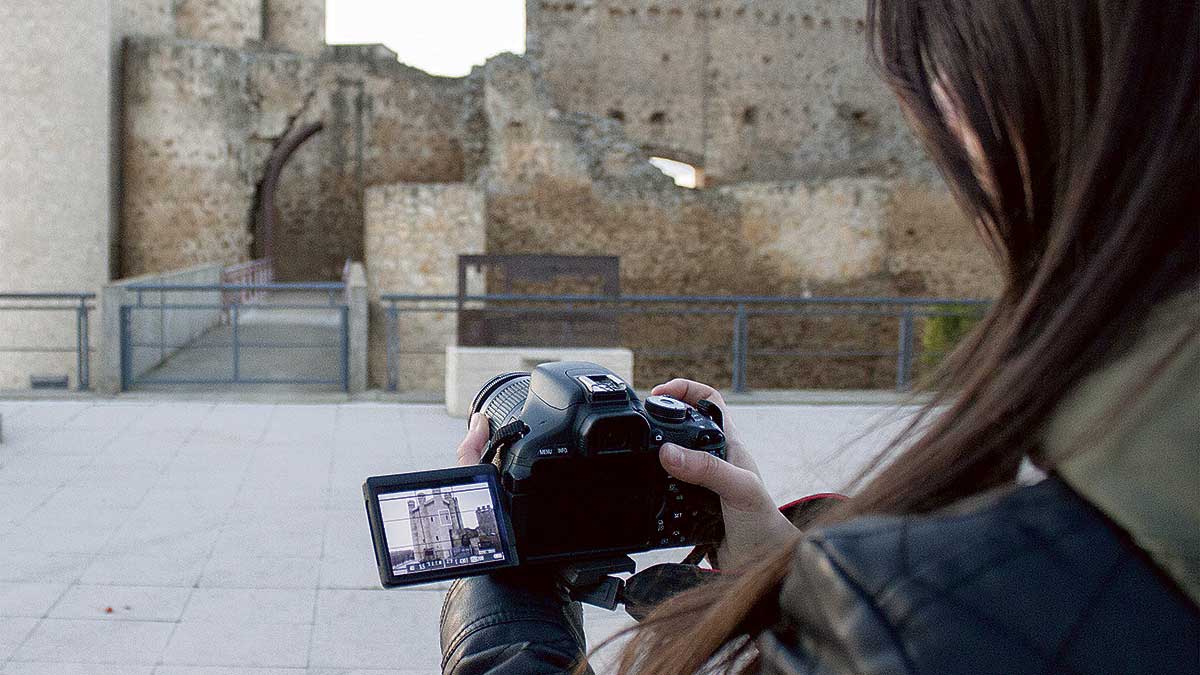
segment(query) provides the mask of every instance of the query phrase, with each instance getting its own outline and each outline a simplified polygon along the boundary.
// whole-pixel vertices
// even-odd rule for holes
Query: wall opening
[[[655,156],[650,158],[649,162],[667,176],[672,178],[677,186],[692,189],[703,187],[703,168],[668,158]]]

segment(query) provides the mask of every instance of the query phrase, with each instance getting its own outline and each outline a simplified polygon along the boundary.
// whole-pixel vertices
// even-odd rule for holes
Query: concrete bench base
[[[532,370],[538,364],[557,361],[589,361],[606,367],[631,384],[633,380],[633,355],[631,350],[622,348],[545,348],[503,347],[469,347],[447,346],[445,374],[446,382],[446,404],[449,415],[457,417],[468,417],[473,399],[485,383],[496,375],[507,372]]]

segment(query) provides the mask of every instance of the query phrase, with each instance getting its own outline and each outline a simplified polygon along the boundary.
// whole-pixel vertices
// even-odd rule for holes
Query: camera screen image
[[[414,574],[502,562],[507,559],[498,521],[497,507],[486,479],[479,478],[477,482],[381,493],[377,496],[392,573],[396,577]]]

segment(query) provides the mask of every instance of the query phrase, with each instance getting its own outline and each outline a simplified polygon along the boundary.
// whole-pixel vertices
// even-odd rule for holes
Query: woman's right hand
[[[680,480],[711,489],[720,496],[726,537],[717,550],[722,568],[733,569],[753,560],[758,552],[774,549],[787,543],[796,534],[796,529],[779,510],[766,489],[754,460],[737,431],[722,395],[713,387],[693,381],[678,378],[652,388],[652,395],[667,395],[695,406],[699,400],[708,399],[722,410],[727,460],[722,460],[709,454],[668,443],[660,448],[660,462],[669,474]]]

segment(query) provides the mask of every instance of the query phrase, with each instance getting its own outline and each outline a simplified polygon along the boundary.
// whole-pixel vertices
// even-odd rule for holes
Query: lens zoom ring
[[[529,391],[530,377],[520,377],[502,386],[499,390],[495,392],[485,406],[484,411],[489,419],[492,432],[507,422],[512,414],[519,411],[526,399]]]

